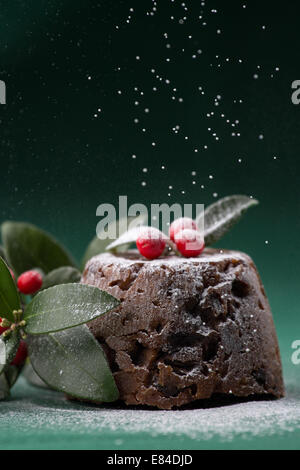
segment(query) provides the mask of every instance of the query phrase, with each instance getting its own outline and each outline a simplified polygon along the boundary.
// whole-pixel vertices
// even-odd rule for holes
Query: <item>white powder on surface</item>
[[[84,404],[69,402],[60,394],[46,390],[38,389],[27,385],[22,378],[20,382],[16,387],[16,398],[0,404],[0,435],[12,430],[16,433],[29,433],[39,435],[40,431],[52,433],[57,433],[61,432],[82,435],[111,435],[113,440],[115,434],[116,439],[122,434],[133,437],[141,434],[148,435],[149,439],[157,437],[171,437],[175,440],[181,438],[206,442],[212,439],[216,438],[224,442],[230,442],[237,437],[246,439],[278,436],[288,433],[292,433],[300,429],[300,398],[299,387],[289,386],[287,398],[279,400],[243,402],[230,405],[217,407],[167,411],[101,406],[97,407]]]

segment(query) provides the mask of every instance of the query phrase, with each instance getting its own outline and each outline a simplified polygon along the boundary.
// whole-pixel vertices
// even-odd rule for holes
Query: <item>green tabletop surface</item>
[[[0,404],[0,449],[110,449],[114,450],[131,449],[156,449],[160,450],[199,449],[299,449],[300,435],[300,389],[299,380],[295,381],[295,370],[289,368],[286,379],[287,395],[284,399],[243,402],[220,406],[201,407],[169,411],[129,408],[118,406],[94,406],[67,401],[62,394],[52,391],[31,386],[22,378],[14,388],[11,399]]]
[[[119,218],[119,197],[126,194],[129,206],[144,203],[150,213],[153,204],[210,204],[227,195],[244,193],[261,201],[216,245],[220,248],[238,250],[248,253],[256,264],[269,299],[279,340],[287,394],[282,400],[240,402],[225,406],[204,406],[172,411],[127,408],[117,405],[95,406],[67,401],[62,394],[30,386],[23,377],[13,388],[10,400],[0,402],[0,449],[300,449],[300,366],[292,363],[293,344],[300,339],[299,302],[300,255],[299,243],[300,106],[292,102],[293,82],[300,79],[298,60],[300,52],[299,29],[300,2],[227,1],[195,2],[161,2],[153,12],[149,1],[101,0],[12,0],[1,3],[0,51],[1,63],[0,79],[7,87],[7,104],[0,106],[1,139],[0,225],[6,220],[30,222],[49,232],[69,249],[79,263],[100,222],[97,208],[106,203],[114,205]]]

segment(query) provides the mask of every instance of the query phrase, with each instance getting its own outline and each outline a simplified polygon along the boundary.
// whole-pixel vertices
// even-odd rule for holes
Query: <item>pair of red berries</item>
[[[204,239],[197,226],[194,220],[184,217],[175,220],[170,226],[169,233],[170,240],[175,243],[178,251],[185,257],[194,257],[199,255],[203,250],[205,245],[204,243]],[[137,247],[141,254],[148,259],[154,259],[159,257],[163,252],[166,246],[167,241],[167,237],[161,232],[159,230],[152,227],[146,227],[140,234],[136,241]]]

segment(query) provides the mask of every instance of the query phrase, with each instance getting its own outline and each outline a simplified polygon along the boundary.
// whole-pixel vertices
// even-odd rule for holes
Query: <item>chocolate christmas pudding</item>
[[[165,409],[181,406],[200,399],[206,399],[215,394],[228,394],[239,397],[258,395],[284,396],[280,356],[276,334],[268,301],[261,281],[255,266],[250,257],[240,252],[207,248],[198,256],[185,258],[170,254],[150,261],[135,250],[118,254],[106,253],[92,258],[87,264],[82,277],[82,283],[95,286],[111,294],[122,302],[118,307],[88,324],[90,330],[104,349],[122,400],[128,405],[147,405]]]

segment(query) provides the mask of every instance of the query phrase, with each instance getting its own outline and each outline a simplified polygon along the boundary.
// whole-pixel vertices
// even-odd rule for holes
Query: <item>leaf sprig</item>
[[[249,208],[258,204],[257,200],[244,195],[232,195],[221,199],[215,203],[207,207],[204,212],[200,214],[195,220],[196,224],[200,227],[203,226],[203,216],[204,218],[204,238],[206,246],[211,246],[222,238],[240,219]],[[146,226],[138,226],[124,233],[116,240],[107,245],[105,249],[108,251],[120,250],[125,251],[130,244],[136,242],[137,239],[141,231]],[[175,251],[171,241],[169,239],[168,245],[171,250]]]
[[[260,203],[256,199],[243,195],[232,195],[221,199],[213,204],[207,207],[204,213],[204,237],[206,246],[211,246],[222,238],[240,219],[248,209]],[[200,223],[201,213],[196,222]]]
[[[98,401],[114,401],[119,394],[102,349],[84,324],[108,312],[119,304],[118,300],[96,287],[78,284],[81,278],[81,273],[71,255],[53,236],[31,224],[20,222],[8,221],[1,224],[2,246],[0,246],[0,318],[7,329],[0,337],[0,399],[6,398],[23,367],[12,366],[11,361],[14,357],[21,340],[25,338],[28,345],[31,365],[27,366],[27,378],[31,383],[48,384],[53,388],[75,396],[88,398]],[[28,270],[35,269],[43,275],[43,286],[28,304],[28,297],[18,293],[15,282],[8,267],[9,265],[17,276]],[[82,262],[82,266],[93,256],[104,251],[110,240],[100,240],[97,236],[88,246]],[[124,228],[141,220],[142,216],[120,220],[115,227],[119,235],[123,232]],[[80,334],[85,339],[80,348],[70,348]],[[36,354],[37,348],[43,348],[43,355]],[[94,366],[85,367],[87,361]],[[67,352],[62,337],[69,348]],[[92,357],[99,358],[92,362]],[[87,390],[94,391],[88,395]]]
[[[94,338],[85,324],[94,319],[108,312],[119,305],[119,301],[108,293],[92,286],[73,283],[57,285],[39,292],[23,310],[17,290],[9,269],[4,260],[0,256],[0,278],[1,294],[0,313],[3,325],[8,328],[0,337],[0,398],[6,398],[14,381],[10,380],[11,374],[11,363],[18,349],[21,338],[25,339],[29,347],[29,356],[34,369],[41,379],[55,389],[79,398],[92,399],[98,401],[115,401],[118,397],[118,391],[101,346]]]

